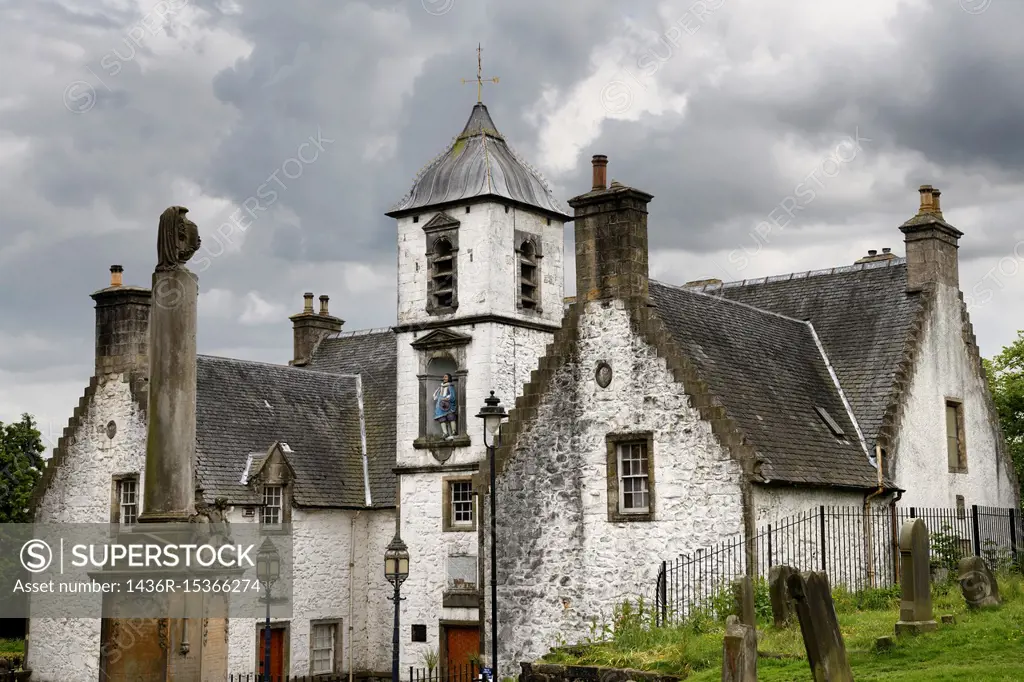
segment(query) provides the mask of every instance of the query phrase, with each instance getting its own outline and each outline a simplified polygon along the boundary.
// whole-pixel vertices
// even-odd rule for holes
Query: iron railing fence
[[[1024,536],[1024,521],[1019,510],[975,506],[968,508],[934,508],[889,506],[877,508],[820,506],[764,526],[750,539],[738,536],[709,547],[662,562],[654,585],[656,617],[659,624],[676,622],[695,609],[707,608],[713,599],[734,580],[744,575],[767,578],[772,566],[787,565],[799,570],[826,571],[833,586],[843,586],[851,590],[895,585],[899,580],[899,529],[907,519],[922,518],[930,532],[931,563],[935,572],[954,571],[961,557],[972,555],[983,556],[994,567],[1020,566],[1019,544]]]

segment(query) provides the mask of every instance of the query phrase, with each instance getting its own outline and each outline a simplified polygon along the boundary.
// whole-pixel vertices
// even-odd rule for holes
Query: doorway
[[[455,682],[474,680],[479,664],[480,642],[480,628],[478,623],[453,623],[441,623],[442,639],[442,664],[447,671],[448,681]]]
[[[270,633],[270,674],[272,680],[283,679],[287,669],[286,660],[287,647],[286,646],[287,628],[285,624],[272,623]],[[265,641],[265,627],[259,626],[257,633],[256,669],[262,678],[264,671]]]

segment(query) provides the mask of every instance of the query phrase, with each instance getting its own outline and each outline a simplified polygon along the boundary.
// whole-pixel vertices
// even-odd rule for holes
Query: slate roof
[[[399,217],[429,207],[442,207],[451,203],[479,197],[494,197],[508,200],[537,209],[560,220],[571,220],[570,214],[552,194],[547,184],[538,172],[513,152],[497,129],[484,105],[477,102],[462,132],[445,151],[424,168],[415,180],[410,192],[386,214],[392,217]]]
[[[869,449],[873,452],[885,412],[892,398],[891,392],[899,365],[904,356],[907,339],[923,304],[920,294],[907,293],[906,258],[895,258],[890,260],[734,283],[704,285],[697,289],[801,320],[810,320],[832,364],[864,435]]]
[[[761,475],[768,481],[778,480],[809,485],[835,485],[867,488],[877,486],[877,471],[869,460],[842,397],[816,341],[811,326],[805,322],[704,293],[650,281],[650,299],[678,348],[694,365],[698,373],[762,459]],[[814,408],[824,408],[844,433],[843,439],[835,436]]]
[[[396,334],[390,329],[375,329],[334,334],[323,340],[317,348],[308,367],[315,371],[343,374],[360,374],[362,378],[369,468],[369,479],[374,506],[394,506],[396,501],[396,480],[393,470],[396,464],[397,348]]]
[[[199,355],[197,359],[197,479],[207,502],[221,496],[236,504],[257,504],[261,501],[248,486],[240,483],[251,454],[255,461],[265,456],[275,441],[286,442],[292,452],[287,457],[296,474],[292,499],[299,506],[365,506],[365,499],[359,421],[354,380],[320,372],[305,371],[294,367]]]

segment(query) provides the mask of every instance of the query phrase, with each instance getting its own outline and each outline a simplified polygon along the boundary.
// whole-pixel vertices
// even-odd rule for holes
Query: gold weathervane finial
[[[478,71],[475,81],[478,87],[478,104],[482,103],[482,87],[484,82],[499,83],[499,78],[496,77],[484,79],[482,76],[482,61],[481,54],[482,50],[479,42],[477,51],[478,57]],[[462,79],[462,85],[473,81],[473,79]]]

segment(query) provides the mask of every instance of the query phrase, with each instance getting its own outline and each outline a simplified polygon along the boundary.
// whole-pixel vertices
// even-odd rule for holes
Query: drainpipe
[[[354,570],[355,548],[355,528],[356,522],[362,511],[357,511],[350,520],[350,551],[349,574],[349,603],[348,634],[348,654],[349,682],[353,682],[353,633],[354,629],[353,625],[354,611]]]
[[[883,476],[884,466],[883,462],[882,449],[878,443],[876,443],[876,458],[878,473],[878,489],[865,497],[864,506],[865,525],[866,531],[867,566],[869,582],[870,587],[875,587],[874,549],[873,544],[873,533],[871,527],[871,500],[884,492]]]

